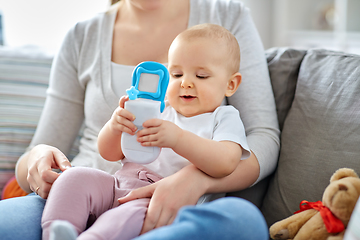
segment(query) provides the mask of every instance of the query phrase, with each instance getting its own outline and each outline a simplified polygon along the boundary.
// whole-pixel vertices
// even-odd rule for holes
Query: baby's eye
[[[174,73],[170,75],[172,75],[172,77],[177,78],[179,78],[183,76],[183,74],[178,73]]]
[[[206,75],[196,75],[196,77],[200,79],[205,79],[209,77]]]

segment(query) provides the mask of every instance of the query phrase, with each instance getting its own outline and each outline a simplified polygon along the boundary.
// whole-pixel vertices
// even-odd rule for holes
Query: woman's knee
[[[41,197],[34,194],[30,194],[30,195],[22,197],[8,199],[0,201],[0,227],[1,239],[13,240],[18,239],[41,239],[42,232],[40,223],[43,210],[46,200],[42,199]]]
[[[258,230],[265,229],[267,233],[267,227],[265,219],[260,210],[252,203],[248,201],[241,198],[233,197],[226,197],[214,201],[209,203],[209,208],[217,211],[225,215],[229,219],[238,224],[240,223],[247,226],[251,229],[252,228],[256,229],[259,228]]]
[[[224,197],[208,203],[209,207],[212,209],[217,209],[217,210],[222,212],[223,213],[230,213],[232,218],[233,217],[237,217],[241,212],[242,216],[244,214],[249,214],[253,215],[254,214],[254,212],[257,217],[263,218],[263,217],[259,209],[252,203],[251,202],[241,198],[235,197]]]
[[[186,207],[181,209],[174,223],[187,222],[197,225],[196,231],[205,231],[208,235],[221,237],[221,239],[268,239],[268,229],[264,218],[261,212],[255,205],[248,201],[240,198],[230,197],[222,198],[209,203],[192,207]]]

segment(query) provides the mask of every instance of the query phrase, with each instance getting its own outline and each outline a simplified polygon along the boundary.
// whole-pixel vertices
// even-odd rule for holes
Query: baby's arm
[[[242,149],[239,144],[229,141],[217,141],[203,138],[193,133],[182,129],[175,124],[171,122],[159,119],[151,119],[144,123],[144,129],[138,132],[138,141],[144,146],[152,146],[172,148],[175,152],[188,160],[205,173],[213,177],[223,177],[232,173],[237,166],[241,158],[242,153]]]
[[[136,117],[124,108],[125,102],[129,100],[128,96],[123,96],[119,102],[119,107],[116,108],[112,115],[110,119],[104,126],[101,130],[98,136],[98,149],[101,156],[105,159],[109,161],[117,161],[123,159],[124,155],[121,148],[121,138],[122,132],[126,132],[132,135],[134,135],[137,129],[133,122],[132,122]]]

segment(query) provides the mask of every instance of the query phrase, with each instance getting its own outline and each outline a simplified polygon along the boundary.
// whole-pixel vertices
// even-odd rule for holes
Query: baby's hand
[[[122,97],[121,98],[119,102],[119,107],[117,107],[113,113],[111,118],[110,121],[110,127],[111,131],[117,135],[119,135],[123,132],[130,133],[128,134],[134,135],[138,128],[134,125],[133,121],[135,120],[135,116],[130,112],[124,108],[125,102],[129,100],[129,97],[126,95]]]
[[[181,136],[183,130],[173,123],[172,122],[159,119],[151,119],[144,122],[143,125],[144,129],[140,130],[137,134],[138,138],[136,139],[140,142],[142,146],[154,146],[161,147],[174,148],[178,141]]]

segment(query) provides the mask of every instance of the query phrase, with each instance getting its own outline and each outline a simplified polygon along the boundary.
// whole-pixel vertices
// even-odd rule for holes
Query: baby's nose
[[[192,82],[188,80],[184,79],[181,83],[181,87],[184,88],[193,88],[194,86]]]

